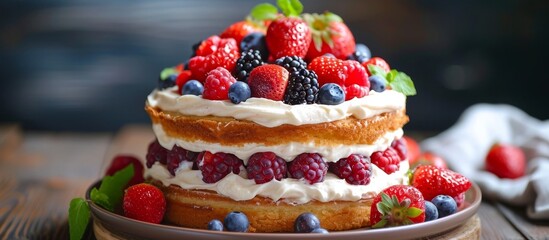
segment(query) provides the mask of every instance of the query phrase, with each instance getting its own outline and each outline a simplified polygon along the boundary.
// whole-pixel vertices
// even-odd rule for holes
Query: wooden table
[[[100,178],[114,155],[119,154],[131,154],[143,159],[149,142],[154,138],[150,126],[138,125],[125,126],[118,134],[104,133],[63,133],[41,132],[24,132],[16,125],[0,125],[0,240],[9,239],[68,239],[67,217],[69,202],[73,197],[83,197],[86,189],[91,183]],[[549,239],[549,221],[531,221],[525,218],[525,209],[512,207],[484,200],[478,213],[482,224],[482,239]]]

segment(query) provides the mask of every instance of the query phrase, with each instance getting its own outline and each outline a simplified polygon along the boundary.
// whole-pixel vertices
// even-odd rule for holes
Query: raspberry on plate
[[[236,82],[236,80],[226,68],[219,67],[207,73],[207,77],[204,84],[203,98],[211,100],[228,100],[228,95],[229,89],[232,84]]]
[[[371,163],[369,158],[357,154],[353,154],[346,158],[340,159],[335,163],[331,164],[331,171],[339,177],[346,180],[347,183],[354,185],[366,185],[370,182],[371,170]]]
[[[384,152],[379,151],[375,152],[370,156],[371,160],[371,162],[377,166],[385,172],[385,173],[390,174],[398,170],[399,170],[400,157],[399,157],[397,152],[391,147],[390,147],[383,151]]]
[[[279,180],[287,176],[287,164],[285,160],[277,156],[272,152],[260,152],[254,154],[249,158],[247,168],[248,179],[254,179],[255,183],[260,184],[268,182],[274,179]]]
[[[315,153],[302,153],[295,158],[290,164],[289,169],[289,173],[292,178],[299,179],[304,179],[307,183],[312,184],[325,181],[323,180],[327,172],[328,167],[324,160],[319,154]]]
[[[374,228],[389,226],[397,226],[423,222],[425,221],[425,201],[420,191],[414,187],[406,185],[393,185],[383,190],[375,197],[371,206],[370,222]]]
[[[141,183],[130,187],[126,190],[123,199],[123,207],[124,215],[127,217],[138,220],[153,223],[159,223],[162,221],[166,208],[166,201],[161,190],[154,186],[146,183]]]
[[[242,167],[242,161],[232,154],[222,153],[217,153],[213,154],[207,151],[200,154],[198,158],[197,163],[199,169],[202,173],[202,180],[206,183],[213,183],[217,182],[223,178],[230,173],[239,174],[240,172],[240,167]]]

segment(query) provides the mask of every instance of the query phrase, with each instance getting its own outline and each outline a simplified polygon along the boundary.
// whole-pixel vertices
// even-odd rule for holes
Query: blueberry
[[[249,85],[242,81],[238,81],[236,82],[230,86],[228,94],[228,98],[230,99],[232,103],[237,104],[238,104],[247,100],[251,95],[251,91]]]
[[[181,94],[184,95],[194,95],[199,96],[203,94],[204,88],[202,84],[199,81],[195,80],[188,80],[183,86]]]
[[[438,211],[436,207],[433,203],[429,201],[425,201],[425,221],[429,221],[434,220],[438,218]]]
[[[345,95],[343,90],[338,84],[332,83],[327,83],[322,86],[319,91],[318,94],[317,102],[320,104],[331,105],[337,105],[345,101]]]
[[[237,232],[245,232],[247,231],[249,226],[249,222],[247,217],[244,213],[235,211],[231,212],[226,216],[224,220],[225,226],[228,231]]]
[[[223,224],[220,220],[216,219],[209,221],[207,228],[208,230],[219,231],[223,231]]]
[[[262,33],[257,32],[253,32],[245,36],[242,40],[240,44],[240,51],[243,52],[247,51],[250,49],[254,49],[260,51],[262,59],[266,62],[268,60],[269,52],[267,48],[265,35]]]
[[[438,211],[439,218],[441,218],[452,214],[456,212],[457,210],[457,204],[453,198],[447,195],[439,195],[434,198],[431,201],[436,207]]]
[[[381,76],[377,75],[373,75],[368,78],[370,82],[370,89],[375,91],[377,92],[381,92],[385,91],[386,87],[385,83],[386,81],[386,79]]]
[[[158,86],[159,89],[164,89],[169,88],[176,85],[177,74],[171,74],[164,78],[162,78],[162,75],[159,79]]]
[[[313,214],[308,212],[304,213],[303,213],[297,217],[294,224],[294,228],[295,232],[300,233],[309,233],[318,228],[320,228],[320,222],[318,218]]]
[[[329,233],[326,229],[322,228],[317,228],[313,230],[312,229],[311,233],[316,233],[327,234]]]
[[[360,52],[362,56],[366,57],[367,58],[366,60],[370,59],[372,56],[370,49],[365,45],[360,43],[355,45],[355,51],[356,53]]]

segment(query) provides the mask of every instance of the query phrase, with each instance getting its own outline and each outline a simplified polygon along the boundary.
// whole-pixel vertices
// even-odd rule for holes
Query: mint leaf
[[[402,93],[407,96],[412,96],[417,94],[415,87],[413,83],[413,82],[409,76],[402,72],[398,72],[392,79],[392,80],[387,79],[389,82],[389,86],[394,90]]]
[[[169,76],[175,74],[179,74],[179,73],[176,69],[172,67],[173,68],[166,68],[162,70],[160,74],[160,78],[162,81],[166,80]]]
[[[91,196],[92,201],[110,211],[113,211],[116,206],[120,205],[122,198],[124,189],[132,178],[134,174],[134,169],[133,164],[129,164],[128,166],[111,176],[105,176],[102,180],[100,187],[96,191],[96,188],[92,189]]]
[[[378,75],[384,77],[382,78],[386,78],[387,72],[382,68],[376,65],[370,64],[367,65],[369,71],[371,74],[372,75]]]
[[[303,10],[303,5],[298,1],[300,0],[277,0],[277,4],[280,9],[281,9],[285,16],[299,16]]]
[[[257,5],[251,10],[250,15],[254,20],[261,20],[259,21],[266,20],[274,19],[276,18],[278,13],[278,9],[273,5],[269,3],[263,3]]]
[[[71,200],[69,208],[69,224],[70,240],[77,240],[82,239],[88,225],[90,218],[90,211],[89,207],[87,203],[84,199],[80,198],[75,198]]]

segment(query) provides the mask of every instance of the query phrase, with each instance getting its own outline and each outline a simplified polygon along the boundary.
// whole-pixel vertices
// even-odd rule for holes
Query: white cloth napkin
[[[527,215],[533,219],[549,219],[549,120],[541,121],[530,116],[515,107],[507,105],[477,104],[467,109],[454,126],[434,137],[427,139],[421,143],[422,150],[434,152],[444,158],[452,169],[461,173],[479,185],[484,197],[502,201],[516,206],[528,206]],[[528,162],[527,175],[516,180],[501,179],[491,173],[484,170],[484,159],[491,146],[496,142],[512,144],[521,147],[525,152]]]

